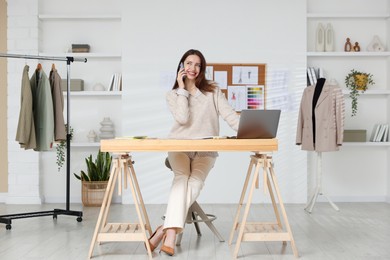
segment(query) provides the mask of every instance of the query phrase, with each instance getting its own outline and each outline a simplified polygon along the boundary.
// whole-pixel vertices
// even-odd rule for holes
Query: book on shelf
[[[380,124],[375,124],[372,131],[370,138],[370,140],[371,142],[375,142],[377,136],[380,128]]]
[[[385,125],[381,124],[380,127],[378,134],[376,137],[375,141],[378,142],[380,142],[384,133]]]
[[[325,76],[324,74],[324,70],[322,68],[308,67],[307,70],[307,86],[316,85],[317,81],[317,79],[326,77]]]
[[[110,82],[108,86],[107,91],[112,91],[113,87],[114,79],[114,73],[111,77]]]
[[[384,133],[383,140],[381,141],[385,142],[388,142],[389,140],[388,136],[389,138],[389,125],[388,124],[384,127],[386,127]]]
[[[122,74],[120,73],[114,73],[111,77],[111,78],[108,89],[106,90],[111,91],[121,91],[122,89]]]
[[[389,131],[389,125],[387,124],[375,124],[371,136],[370,141],[375,142],[386,142],[388,141]]]

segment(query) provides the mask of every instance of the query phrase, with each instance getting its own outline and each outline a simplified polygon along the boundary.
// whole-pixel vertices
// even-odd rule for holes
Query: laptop
[[[281,110],[242,110],[241,113],[237,135],[236,139],[268,139],[276,137],[280,116]]]

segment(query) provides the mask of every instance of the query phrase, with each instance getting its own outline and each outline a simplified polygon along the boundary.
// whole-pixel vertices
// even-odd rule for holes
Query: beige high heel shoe
[[[174,248],[173,248],[166,246],[165,245],[166,234],[165,233],[162,239],[163,243],[162,241],[162,247],[161,245],[160,251],[161,253],[161,251],[169,255],[169,256],[173,256],[174,254]]]
[[[148,240],[148,242],[152,253],[155,249],[156,249],[161,242],[161,240],[156,246],[151,243],[150,240],[157,234],[158,230],[162,228],[162,225],[160,225],[151,236]],[[146,248],[146,245],[145,246]]]

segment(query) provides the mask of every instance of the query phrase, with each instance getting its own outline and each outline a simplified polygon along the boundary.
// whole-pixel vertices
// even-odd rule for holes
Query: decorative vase
[[[111,121],[109,117],[105,117],[102,122],[99,123],[103,126],[100,129],[100,138],[103,139],[111,139],[115,137],[114,130],[115,132],[113,122]]]
[[[94,85],[93,88],[94,91],[105,91],[105,88],[103,84],[99,83],[98,83]]]
[[[96,142],[96,139],[97,135],[94,130],[90,130],[89,134],[87,136],[89,142]]]
[[[316,42],[315,47],[316,51],[321,52],[323,52],[325,49],[325,31],[323,26],[322,23],[319,23],[317,27],[316,34]]]
[[[329,22],[325,30],[325,50],[326,52],[330,52],[334,51],[334,32],[331,24]]]

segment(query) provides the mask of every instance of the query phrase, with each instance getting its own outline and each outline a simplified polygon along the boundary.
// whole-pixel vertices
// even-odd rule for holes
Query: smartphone
[[[183,69],[184,69],[184,63],[182,61],[180,64],[180,70]],[[185,76],[185,74],[183,77],[184,80]]]

